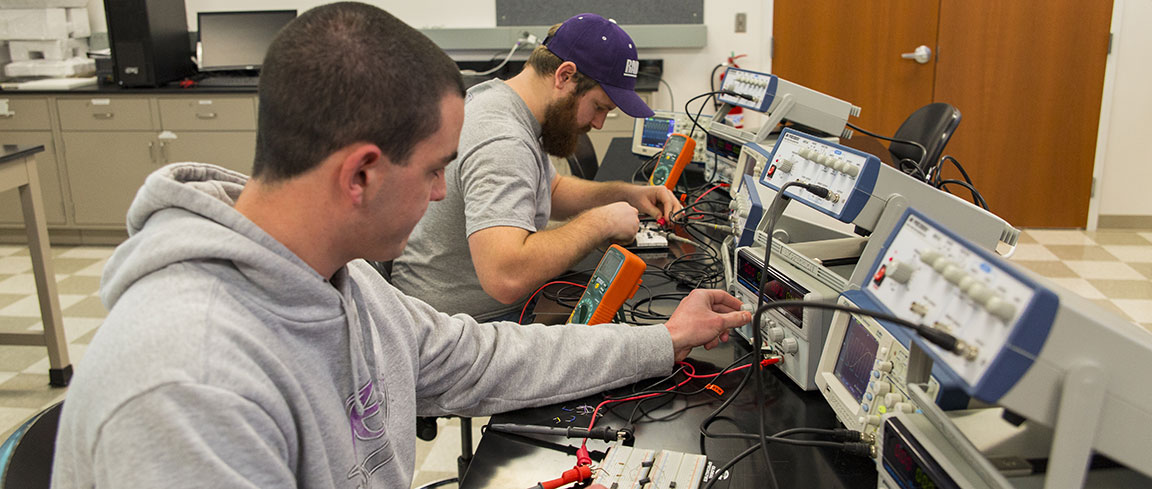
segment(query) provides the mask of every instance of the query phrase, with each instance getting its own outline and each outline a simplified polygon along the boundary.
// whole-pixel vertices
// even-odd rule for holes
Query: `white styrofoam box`
[[[12,61],[43,60],[50,60],[59,61],[77,57],[86,57],[88,48],[88,39],[61,39],[60,40],[38,41],[9,41],[9,52]]]
[[[0,0],[0,9],[29,9],[42,8],[63,8],[86,7],[88,4],[88,0]]]
[[[87,8],[68,8],[66,11],[66,20],[70,37],[75,38],[88,38],[91,34],[91,30]]]
[[[0,10],[0,39],[7,40],[42,40],[63,39],[69,37],[66,10],[61,8],[51,9],[22,9]]]
[[[5,74],[11,77],[33,77],[37,76],[56,77],[87,76],[95,73],[95,60],[88,58],[82,58],[78,57],[60,61],[44,60],[14,61],[5,66]]]

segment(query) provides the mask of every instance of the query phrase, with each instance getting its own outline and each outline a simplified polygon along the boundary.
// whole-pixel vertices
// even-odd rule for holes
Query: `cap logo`
[[[623,75],[629,77],[636,78],[638,73],[639,65],[638,60],[628,59],[627,58]]]

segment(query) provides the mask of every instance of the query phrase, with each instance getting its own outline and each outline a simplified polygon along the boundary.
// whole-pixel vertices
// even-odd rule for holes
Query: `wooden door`
[[[1087,221],[1112,8],[1111,1],[1043,0],[1022,1],[970,0],[942,0],[935,92],[935,99],[953,104],[962,112],[962,123],[944,151],[962,162],[994,212],[1018,227],[1084,227]]]
[[[815,2],[806,0],[776,0],[774,4],[772,72],[785,79],[845,100],[861,108],[861,116],[850,121],[872,132],[891,136],[913,110],[933,102],[934,60],[925,65],[901,57],[901,53],[912,52],[918,45],[928,45],[935,53],[939,2],[918,0],[832,0]]]
[[[782,77],[844,99],[863,108],[857,125],[882,134],[893,134],[904,118],[917,108],[933,101],[954,104],[962,113],[962,123],[944,151],[962,161],[994,212],[1018,227],[1082,227],[1086,224],[1112,2],[943,0],[931,2],[874,0],[870,1],[835,0],[820,2],[775,0],[773,72]],[[922,65],[898,56],[922,44],[933,48],[932,62]],[[959,175],[950,169],[944,177],[955,178]]]

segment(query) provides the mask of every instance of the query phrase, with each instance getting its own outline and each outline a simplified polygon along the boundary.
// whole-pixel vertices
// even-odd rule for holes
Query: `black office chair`
[[[571,155],[566,158],[570,167],[572,175],[587,180],[594,180],[598,170],[599,164],[594,146],[587,134],[581,134],[576,151]]]
[[[48,489],[50,483],[56,436],[63,402],[59,402],[37,414],[20,426],[0,447],[0,489],[15,488]]]
[[[913,145],[896,142],[890,142],[889,149],[898,168],[901,160],[921,161],[921,167],[925,175],[930,174],[939,163],[945,146],[961,121],[961,112],[948,103],[932,103],[916,110],[904,121],[894,135],[894,139],[900,139],[914,141],[923,145],[927,151],[922,161],[921,150]]]

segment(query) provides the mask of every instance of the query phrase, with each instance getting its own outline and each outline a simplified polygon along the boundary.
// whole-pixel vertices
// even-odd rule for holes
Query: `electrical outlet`
[[[747,30],[747,18],[746,13],[737,13],[735,19],[735,33],[745,33]]]

